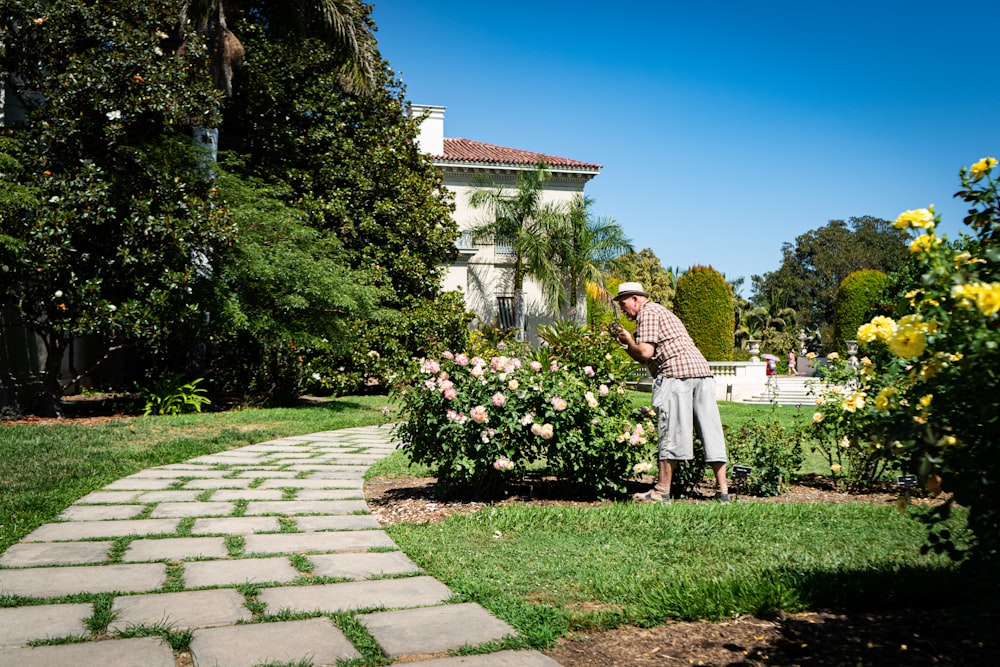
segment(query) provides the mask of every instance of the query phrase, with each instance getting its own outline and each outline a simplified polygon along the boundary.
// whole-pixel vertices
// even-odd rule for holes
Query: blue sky
[[[952,237],[961,230],[965,207],[951,195],[959,188],[958,171],[986,155],[998,156],[1000,93],[995,67],[1000,5],[922,0],[807,2],[709,2],[641,1],[619,4],[579,0],[485,2],[441,0],[376,0],[373,12],[381,52],[406,85],[409,102],[446,106],[445,135],[598,163],[604,170],[586,186],[597,214],[616,218],[638,249],[652,247],[666,268],[710,264],[731,279],[772,271],[780,265],[782,243],[834,220],[869,215],[892,220],[905,210],[934,204],[944,219],[942,229]]]

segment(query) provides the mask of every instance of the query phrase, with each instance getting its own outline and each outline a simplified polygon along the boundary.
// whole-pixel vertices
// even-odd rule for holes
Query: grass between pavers
[[[535,647],[546,647],[569,632],[605,629],[627,624],[655,627],[671,620],[722,619],[741,615],[824,608],[894,608],[954,600],[958,590],[956,565],[944,557],[919,554],[926,536],[923,524],[888,507],[862,503],[843,504],[735,502],[725,506],[712,503],[660,505],[623,503],[587,508],[516,505],[495,506],[470,515],[455,515],[434,525],[399,524],[386,529],[402,550],[421,567],[464,599],[479,603],[523,633]]]
[[[318,405],[279,409],[256,409],[174,416],[126,417],[95,425],[83,426],[68,421],[64,424],[0,424],[0,553],[42,524],[53,520],[64,508],[88,493],[116,480],[146,468],[180,462],[195,457],[273,439],[330,430],[382,424],[386,420],[381,409],[390,404],[385,396],[341,397]]]

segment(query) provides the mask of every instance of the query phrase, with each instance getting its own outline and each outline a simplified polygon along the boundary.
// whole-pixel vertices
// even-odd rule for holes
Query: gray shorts
[[[653,384],[652,405],[657,410],[659,447],[658,456],[660,460],[690,460],[694,458],[693,438],[695,429],[704,444],[706,462],[726,462],[727,458],[725,440],[715,394],[715,381],[713,377],[686,378],[658,377]]]

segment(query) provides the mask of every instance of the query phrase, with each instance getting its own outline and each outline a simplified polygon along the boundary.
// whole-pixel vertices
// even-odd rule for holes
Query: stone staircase
[[[815,377],[778,375],[770,378],[768,385],[764,391],[749,398],[744,399],[743,403],[756,404],[771,404],[809,406],[813,406],[818,395],[822,390],[820,386],[821,380]]]

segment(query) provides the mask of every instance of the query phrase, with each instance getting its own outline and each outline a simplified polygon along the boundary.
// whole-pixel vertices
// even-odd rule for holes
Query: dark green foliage
[[[365,97],[342,93],[334,65],[340,57],[320,42],[310,41],[302,47],[269,41],[260,29],[247,26],[240,38],[254,59],[237,73],[233,98],[225,106],[222,148],[242,156],[239,164],[230,166],[239,173],[251,174],[287,188],[286,201],[308,214],[310,226],[339,239],[349,268],[368,272],[367,282],[386,291],[387,304],[398,308],[411,297],[432,297],[438,292],[440,266],[453,256],[457,228],[451,218],[451,203],[430,160],[420,152],[414,141],[418,126],[403,113],[403,90],[384,62],[378,73],[378,88]]]
[[[165,53],[162,32],[175,19],[176,3],[125,0],[112,5],[87,2],[7,2],[0,18],[5,47],[0,53],[0,74],[8,84],[8,102],[19,96],[27,105],[27,123],[10,129],[0,189],[12,193],[0,202],[0,261],[5,277],[0,304],[11,308],[21,324],[39,334],[47,348],[45,411],[58,412],[59,367],[65,347],[72,338],[91,334],[111,344],[140,346],[147,365],[157,367],[169,359],[177,369],[192,361],[189,351],[202,320],[211,285],[204,269],[231,240],[233,232],[190,138],[192,125],[213,123],[219,111],[218,94],[193,75],[204,58],[204,46],[193,33],[183,55]]]
[[[873,269],[891,273],[904,264],[910,255],[906,233],[893,227],[891,222],[869,216],[863,216],[842,220],[833,220],[824,226],[801,235],[793,243],[785,242],[782,247],[782,263],[778,269],[752,278],[754,302],[763,300],[777,307],[794,309],[798,315],[798,326],[819,327],[826,338],[833,325],[836,292],[842,280],[854,270]]]
[[[735,328],[735,315],[732,290],[722,275],[712,267],[694,266],[678,279],[674,303],[674,311],[684,324],[699,350],[710,361],[732,361],[733,332]]]
[[[878,300],[887,282],[887,275],[881,271],[869,269],[852,272],[843,280],[838,290],[834,308],[834,339],[831,351],[836,350],[842,353],[846,351],[846,340],[857,340],[857,328],[867,322],[878,313]]]

